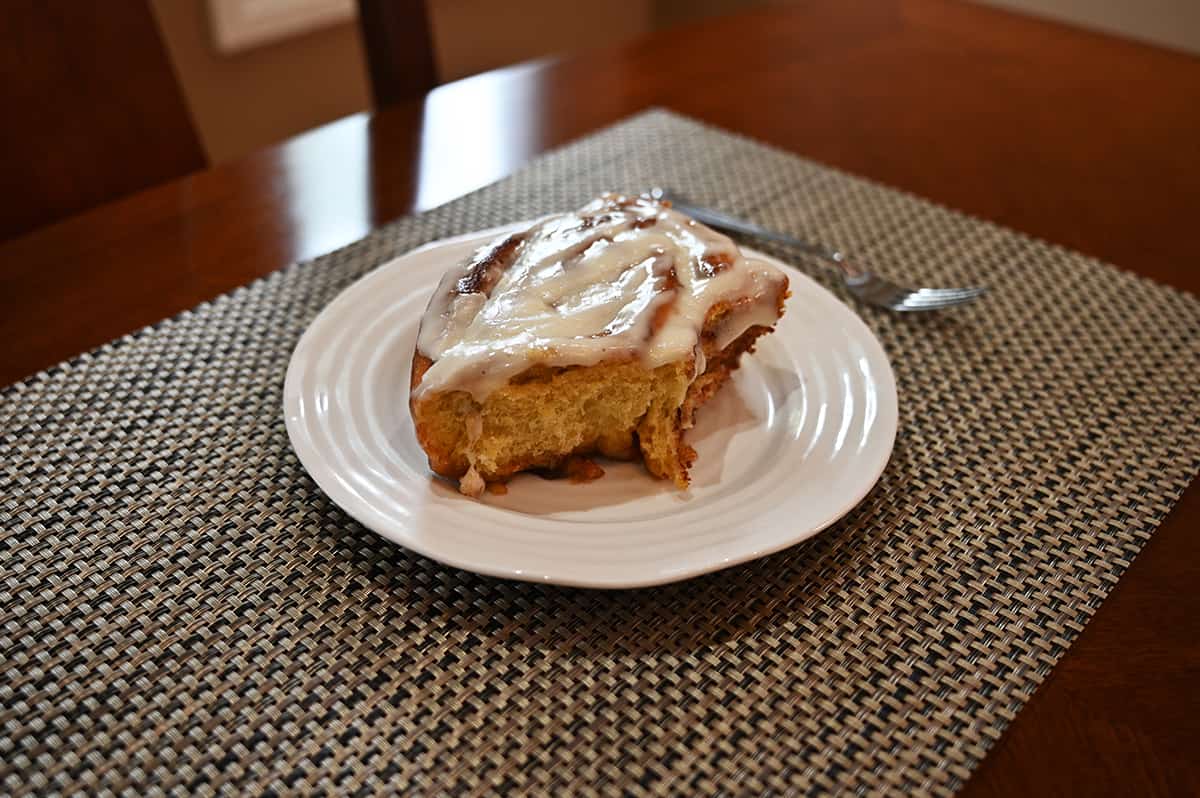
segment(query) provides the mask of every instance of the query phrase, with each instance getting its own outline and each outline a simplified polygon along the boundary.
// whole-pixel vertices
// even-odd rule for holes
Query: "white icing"
[[[787,278],[769,264],[744,257],[729,238],[649,199],[605,195],[576,213],[545,217],[524,233],[511,262],[489,289],[470,283],[473,268],[491,249],[504,247],[502,238],[444,277],[422,320],[416,348],[434,362],[422,377],[416,393],[463,389],[479,400],[536,362],[550,366],[591,365],[612,357],[637,356],[650,368],[696,356],[696,374],[705,369],[698,338],[710,307],[726,299],[738,303],[718,330],[718,345],[723,347],[754,325],[772,326],[777,319],[779,295]],[[664,302],[671,305],[655,325],[655,314]]]
[[[479,474],[473,462],[466,473],[460,480],[460,485],[459,489],[462,494],[475,498],[480,497],[486,488],[486,483]]]

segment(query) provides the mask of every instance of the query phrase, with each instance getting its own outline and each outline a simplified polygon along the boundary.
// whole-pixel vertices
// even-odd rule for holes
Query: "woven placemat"
[[[667,113],[649,112],[542,158],[513,177],[424,215],[395,222],[357,244],[270,277],[7,389],[0,396],[0,791],[174,793],[410,790],[414,792],[742,793],[901,790],[949,794],[970,772],[1082,627],[1200,467],[1200,301],[1073,253]],[[699,201],[846,248],[898,279],[917,284],[988,284],[989,300],[952,313],[917,319],[854,305],[885,344],[898,377],[902,424],[893,459],[877,488],[849,516],[816,539],[763,560],[676,586],[625,592],[562,589],[490,579],[447,568],[385,542],[351,520],[317,490],[290,450],[279,405],[286,364],[302,330],[337,292],[385,259],[429,240],[574,206],[603,189],[636,190],[658,183],[677,187]]]

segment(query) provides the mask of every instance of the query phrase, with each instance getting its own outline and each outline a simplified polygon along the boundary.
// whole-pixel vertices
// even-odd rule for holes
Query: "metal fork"
[[[771,230],[712,209],[694,205],[678,194],[662,188],[653,188],[649,195],[658,200],[668,200],[674,208],[702,223],[721,229],[783,244],[820,260],[837,268],[850,292],[861,301],[893,310],[906,312],[938,310],[970,302],[985,294],[987,289],[981,286],[964,288],[910,288],[899,285],[853,263],[840,251]]]

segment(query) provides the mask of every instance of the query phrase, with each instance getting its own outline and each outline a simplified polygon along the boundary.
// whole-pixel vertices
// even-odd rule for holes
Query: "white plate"
[[[417,324],[440,275],[500,231],[492,230],[430,244],[383,265],[344,291],[316,318],[297,345],[287,372],[283,403],[288,433],[297,455],[318,485],[349,514],[387,539],[447,564],[489,575],[574,586],[624,588],[673,582],[763,556],[812,537],[854,507],[874,485],[888,461],[898,427],[895,379],[881,345],[862,321],[835,297],[808,278],[780,263],[792,282],[788,311],[774,333],[760,340],[756,355],[745,357],[732,382],[700,412],[688,439],[698,452],[691,489],[685,493],[649,476],[639,464],[604,462],[605,477],[585,485],[518,474],[510,483],[507,495],[468,500],[449,483],[433,476],[415,437],[407,406],[409,373]]]

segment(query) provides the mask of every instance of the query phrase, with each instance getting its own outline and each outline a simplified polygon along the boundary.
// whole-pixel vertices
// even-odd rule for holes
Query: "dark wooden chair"
[[[6,0],[0,13],[0,103],[4,116],[0,133],[0,241],[119,197],[205,167],[206,160],[147,0],[80,2],[76,0]]]
[[[428,15],[424,0],[358,0],[359,17],[375,107],[382,107],[423,95],[438,84]]]
[[[5,119],[0,131],[0,240],[5,240],[136,191],[205,168],[208,163],[147,0],[114,0],[102,3],[73,0],[6,0],[0,13],[0,103]],[[357,0],[375,106],[384,106],[423,94],[437,84],[428,16],[423,0]]]

